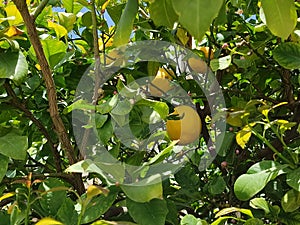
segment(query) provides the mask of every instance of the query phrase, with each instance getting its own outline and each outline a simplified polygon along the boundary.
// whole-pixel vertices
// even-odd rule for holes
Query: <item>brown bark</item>
[[[63,149],[65,152],[70,164],[73,164],[77,161],[74,150],[65,127],[59,113],[57,102],[57,95],[54,81],[52,76],[52,72],[43,50],[41,42],[39,38],[35,24],[35,18],[29,13],[27,5],[25,0],[13,0],[13,1],[22,15],[28,33],[29,39],[34,49],[38,62],[40,65],[46,87],[48,100],[49,104],[49,111],[54,127],[55,131],[58,136]],[[78,187],[74,187],[81,193],[85,192],[83,183],[79,174],[74,174],[74,178],[77,182]]]

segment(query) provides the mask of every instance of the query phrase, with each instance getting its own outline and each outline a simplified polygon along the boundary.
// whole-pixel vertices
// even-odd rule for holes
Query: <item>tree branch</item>
[[[21,103],[15,93],[10,84],[8,80],[6,80],[3,86],[6,90],[7,94],[12,98],[10,102],[10,104],[24,113],[26,117],[30,119],[38,128],[40,131],[45,137],[46,138],[52,152],[55,164],[56,170],[61,173],[62,169],[60,163],[60,157],[59,152],[58,152],[54,142],[52,140],[50,135],[43,124],[37,119],[34,116],[26,107],[23,103]]]
[[[29,39],[33,47],[39,64],[40,64],[42,72],[46,87],[49,105],[50,116],[54,125],[55,131],[57,134],[62,145],[62,147],[66,154],[70,164],[73,164],[77,161],[75,156],[75,152],[72,145],[65,127],[59,113],[57,102],[57,95],[54,81],[52,76],[52,72],[43,50],[42,45],[37,32],[35,24],[34,19],[30,14],[28,10],[27,5],[25,0],[13,0],[13,1],[20,12],[23,18],[28,33]],[[77,184],[76,188],[80,193],[84,193],[84,186],[80,176],[74,174],[74,178],[76,177]]]

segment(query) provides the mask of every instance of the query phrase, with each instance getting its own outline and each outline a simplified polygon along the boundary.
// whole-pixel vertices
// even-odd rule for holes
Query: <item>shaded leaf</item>
[[[4,136],[0,137],[0,154],[2,154],[8,157],[10,157],[17,160],[25,160],[26,156],[26,152],[28,147],[28,138],[25,136],[21,136],[18,134],[11,132]]]
[[[27,76],[28,72],[28,65],[25,57],[21,51],[17,52],[1,52],[0,55],[0,78],[8,78],[16,81],[20,81]]]
[[[293,189],[291,189],[285,194],[281,200],[281,205],[284,211],[287,212],[292,212],[296,210],[300,207],[300,192],[297,191]]]
[[[149,202],[141,203],[135,202],[127,198],[126,202],[127,208],[128,206],[129,213],[134,220],[140,225],[148,225],[152,224],[159,225],[165,225],[165,222],[166,216],[168,212],[167,205],[165,200],[155,199],[153,199]]]
[[[299,69],[300,67],[300,44],[296,43],[281,43],[273,52],[274,59],[283,67],[287,69]]]

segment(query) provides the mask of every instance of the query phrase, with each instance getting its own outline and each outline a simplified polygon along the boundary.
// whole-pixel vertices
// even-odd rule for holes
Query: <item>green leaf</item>
[[[108,13],[112,19],[115,24],[117,24],[120,20],[122,13],[123,8],[124,10],[125,4],[122,3],[122,4],[115,5],[111,7],[108,7],[107,9]]]
[[[162,198],[162,194],[163,190],[162,187],[162,183],[160,175],[153,175],[152,177],[146,178],[139,182],[130,184],[123,184],[122,183],[121,188],[128,197],[134,201],[143,203],[144,202],[148,202],[153,199],[156,198]]]
[[[67,46],[64,42],[54,39],[47,39],[41,41],[46,58],[49,64],[52,69],[65,57],[66,53]],[[33,48],[32,46],[30,49],[31,54],[35,55]]]
[[[287,39],[288,37],[293,31],[296,26],[297,22],[297,16],[296,9],[294,4],[294,0],[261,0],[262,6],[263,11],[265,16],[265,22],[268,27],[273,34],[280,37],[284,39]]]
[[[8,78],[18,82],[19,81],[20,81],[27,76],[28,72],[28,65],[25,57],[21,51],[17,52],[1,52],[0,55],[0,78]]]
[[[207,225],[209,224],[205,221],[197,218],[192,215],[188,214],[186,215],[181,219],[180,224],[181,225]]]
[[[54,30],[56,34],[57,39],[59,39],[67,35],[68,32],[66,28],[59,24],[51,21],[52,20],[48,20],[48,27],[54,29]]]
[[[42,196],[39,200],[41,207],[47,212],[49,216],[56,216],[58,211],[66,199],[66,187],[65,187],[63,182],[56,178],[47,178],[39,187],[39,191],[43,192]]]
[[[297,191],[299,191],[300,193],[300,167],[296,169],[291,172],[290,171],[287,175],[287,179],[286,181],[288,185]]]
[[[178,16],[174,10],[172,5],[172,1],[170,0],[157,0],[150,4],[149,9],[150,15],[154,22],[156,26],[166,26],[170,28],[173,28],[174,23],[177,21],[178,17]]]
[[[122,13],[120,20],[117,25],[117,28],[114,37],[114,41],[113,43],[115,47],[120,46],[128,43],[133,27],[134,20],[138,11],[138,0],[128,0],[126,4],[126,6]]]
[[[215,71],[219,70],[223,70],[229,67],[231,63],[231,57],[232,56],[229,55],[216,59],[211,60],[210,65],[212,70]]]
[[[9,158],[1,154],[0,155],[0,166],[1,164],[0,171],[0,182],[1,182],[5,175],[7,171],[8,167]]]
[[[141,203],[135,202],[127,198],[126,202],[127,208],[128,206],[129,213],[134,220],[134,221],[140,225],[149,225],[153,224],[158,225],[165,225],[165,222],[166,216],[168,212],[167,205],[165,200],[155,199],[154,199],[149,202]]]
[[[74,2],[74,0],[62,0],[63,7],[66,9],[66,12],[71,13],[73,12]]]
[[[216,177],[209,181],[208,186],[208,191],[213,195],[221,194],[225,189],[226,187],[226,183],[223,178],[224,177]]]
[[[169,113],[169,109],[168,105],[164,102],[157,101],[146,99],[141,99],[141,100],[135,103],[135,105],[137,105],[148,106],[152,108],[160,115],[161,119],[166,119]]]
[[[264,210],[265,213],[268,214],[270,213],[269,203],[263,198],[255,198],[250,201],[250,206],[255,209],[260,209]]]
[[[287,212],[292,212],[296,210],[300,207],[300,192],[297,191],[293,189],[291,189],[285,194],[281,200],[281,204],[284,211]]]
[[[109,192],[107,196],[103,195],[99,195],[99,196],[93,198],[88,204],[82,219],[81,224],[86,224],[96,220],[97,219],[105,213],[112,205],[116,199],[118,192],[119,189],[114,186],[112,186],[109,188]]]
[[[208,29],[213,20],[218,14],[220,9],[223,4],[224,0],[216,0],[212,1],[210,0],[197,0],[191,1],[173,0],[172,2],[174,10],[178,14],[179,18],[179,22],[197,39],[201,40],[205,33]]]
[[[246,174],[241,175],[236,181],[234,185],[234,191],[237,198],[243,201],[247,201],[248,200],[263,189],[269,181],[273,180],[274,179],[278,176],[286,172],[282,169],[284,169],[288,167],[288,165],[282,165],[273,161],[267,160],[266,161],[262,161],[258,163],[257,163],[250,167]]]
[[[59,19],[59,23],[69,32],[73,29],[73,27],[76,22],[76,15],[72,13],[60,12],[58,14]]]
[[[72,225],[77,224],[78,216],[78,214],[76,210],[75,209],[74,203],[70,198],[66,198],[65,200],[59,209],[57,213],[57,217],[60,221],[64,223],[64,225]]]
[[[250,218],[252,219],[248,219],[244,224],[245,225],[264,225],[264,222],[261,220],[257,218]]]
[[[26,156],[26,152],[28,147],[28,138],[25,136],[20,136],[20,135],[13,132],[10,132],[4,136],[0,137],[0,154],[2,154],[8,157],[10,157],[17,160],[25,160]]]
[[[100,139],[103,144],[107,144],[110,139],[113,135],[114,130],[112,124],[111,120],[107,120],[101,128],[97,129],[98,133],[98,135]]]
[[[281,43],[273,52],[274,59],[283,67],[287,69],[299,69],[300,67],[300,44],[296,43]]]

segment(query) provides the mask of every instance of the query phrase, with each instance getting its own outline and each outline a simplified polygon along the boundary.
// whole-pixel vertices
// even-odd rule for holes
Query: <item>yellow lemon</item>
[[[201,120],[197,112],[191,107],[186,105],[182,105],[182,106],[175,107],[174,112],[169,115],[174,115],[175,117],[176,113],[180,119],[179,120],[173,119],[171,119],[167,120],[166,124],[166,128],[168,135],[171,140],[179,140],[178,144],[183,145],[191,143],[198,139],[200,135],[202,129],[202,125]]]
[[[198,73],[202,73],[203,74],[207,73],[208,68],[206,63],[203,60],[195,58],[189,58],[188,61],[188,63],[192,70]]]
[[[170,80],[172,80],[173,76],[175,76],[174,72],[170,69],[160,68],[159,69],[155,77],[151,83],[150,82],[149,88],[150,94],[153,96],[161,97],[164,93],[168,92],[172,88]]]

